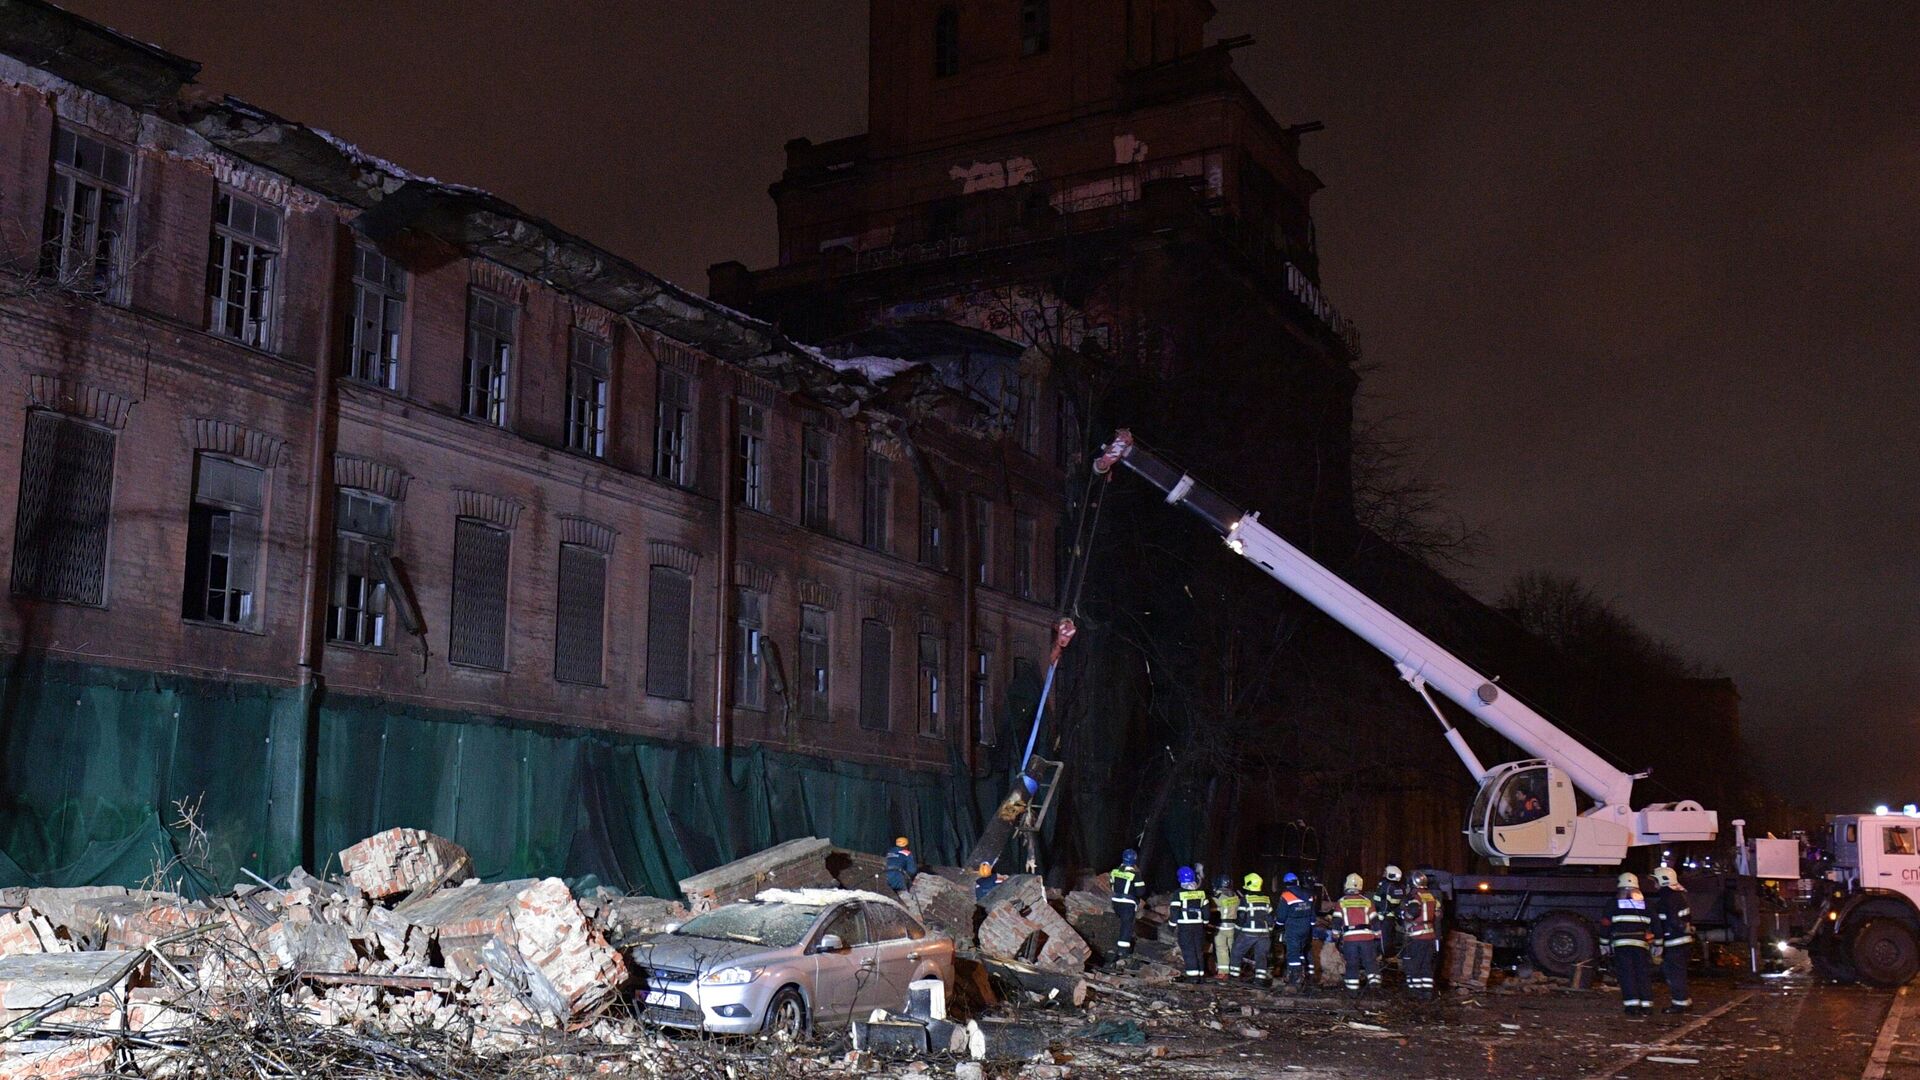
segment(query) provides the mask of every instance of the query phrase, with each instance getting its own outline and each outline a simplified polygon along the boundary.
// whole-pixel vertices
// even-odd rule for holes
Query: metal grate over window
[[[868,619],[862,621],[861,630],[860,712],[859,721],[861,727],[870,730],[888,730],[890,726],[891,649],[891,628],[880,620]]]
[[[646,691],[649,696],[682,700],[692,699],[689,656],[691,621],[692,575],[671,567],[657,565],[650,568],[649,583]]]
[[[111,431],[56,413],[35,409],[28,412],[14,540],[12,587],[15,594],[44,600],[104,606],[115,436]]]
[[[581,545],[563,543],[560,547],[556,606],[555,677],[558,681],[586,685],[603,685],[606,587],[608,558],[604,553]]]
[[[473,519],[459,518],[456,525],[449,658],[453,663],[500,670],[506,669],[506,626],[510,537],[507,531]]]

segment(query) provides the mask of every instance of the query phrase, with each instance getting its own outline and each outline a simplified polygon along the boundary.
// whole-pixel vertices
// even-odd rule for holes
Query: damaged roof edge
[[[9,54],[81,86],[139,108],[158,108],[174,100],[183,86],[193,81],[202,65],[40,0],[0,0],[0,41]]]

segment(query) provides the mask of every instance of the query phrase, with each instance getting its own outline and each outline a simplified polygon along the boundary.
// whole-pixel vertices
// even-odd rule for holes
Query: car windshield
[[[675,931],[676,935],[742,942],[774,948],[788,948],[799,943],[822,911],[822,907],[783,903],[742,902],[729,905],[695,917]]]

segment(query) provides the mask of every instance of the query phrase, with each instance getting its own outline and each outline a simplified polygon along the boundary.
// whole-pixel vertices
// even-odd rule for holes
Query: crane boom
[[[1094,466],[1102,474],[1122,463],[1165,494],[1167,503],[1187,508],[1221,535],[1229,548],[1382,652],[1439,718],[1450,746],[1482,789],[1469,824],[1475,849],[1495,860],[1599,864],[1617,863],[1629,846],[1712,839],[1717,831],[1716,815],[1695,803],[1657,804],[1635,812],[1630,805],[1635,776],[1617,768],[1552,722],[1266,527],[1254,512],[1245,512],[1134,441],[1129,431],[1121,428]],[[1430,686],[1534,759],[1486,769],[1427,692]],[[1562,776],[1590,800],[1593,805],[1578,814],[1570,791],[1561,806],[1551,783]],[[1541,814],[1531,819],[1510,804],[1531,798],[1540,806]]]

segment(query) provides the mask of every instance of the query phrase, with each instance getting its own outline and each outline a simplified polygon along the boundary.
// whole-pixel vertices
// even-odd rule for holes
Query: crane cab
[[[1504,764],[1487,771],[1471,810],[1468,825],[1469,842],[1475,852],[1500,865],[1539,860],[1560,863],[1572,852],[1578,817],[1575,788],[1564,770],[1537,759]]]

